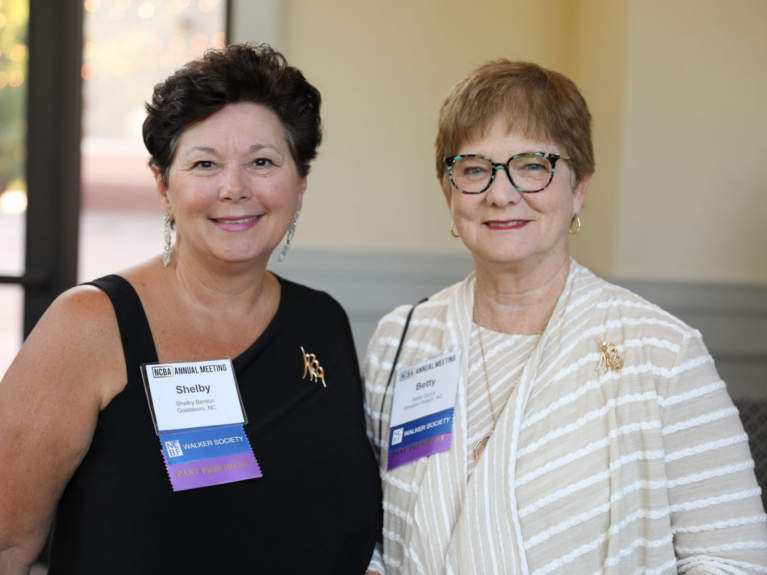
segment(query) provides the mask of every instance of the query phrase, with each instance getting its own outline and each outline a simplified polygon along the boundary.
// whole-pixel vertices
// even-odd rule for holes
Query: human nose
[[[219,196],[222,201],[239,201],[247,199],[251,196],[252,192],[250,186],[250,181],[242,168],[238,166],[229,165],[224,172],[224,176],[219,189]]]
[[[495,177],[488,188],[486,201],[495,205],[502,206],[519,203],[522,199],[522,195],[513,184],[509,173],[505,165],[500,164],[493,166]],[[503,174],[498,174],[499,169]]]

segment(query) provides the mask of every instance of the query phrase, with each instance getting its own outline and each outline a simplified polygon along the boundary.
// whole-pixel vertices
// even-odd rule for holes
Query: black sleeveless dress
[[[128,373],[127,385],[100,414],[90,449],[64,491],[57,511],[51,545],[49,574],[87,574],[264,573],[363,574],[382,526],[381,493],[377,465],[365,432],[359,371],[348,320],[342,307],[328,295],[281,279],[281,300],[276,316],[258,340],[233,362],[249,423],[244,427],[263,474],[261,478],[173,493],[150,415],[139,365],[159,361],[150,328],[138,295],[125,279],[113,275],[91,282],[109,295],[117,316]],[[303,377],[304,363],[301,348],[315,354],[325,372],[327,387]],[[209,358],[171,358],[177,361]]]

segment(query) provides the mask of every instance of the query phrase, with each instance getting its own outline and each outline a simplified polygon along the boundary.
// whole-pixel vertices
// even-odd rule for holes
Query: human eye
[[[488,172],[487,166],[474,165],[476,166],[467,166],[464,170],[464,175],[469,176],[479,176],[484,174]]]
[[[206,170],[212,170],[215,166],[214,162],[209,160],[198,160],[193,163],[193,168],[197,169]]]
[[[275,165],[271,159],[267,158],[258,158],[253,161],[253,165],[258,168],[269,168]]]
[[[481,180],[487,177],[491,170],[490,164],[484,160],[479,158],[463,158],[456,165],[457,177],[470,180]]]
[[[533,160],[527,162],[523,165],[523,169],[530,172],[539,172],[545,169],[544,165]]]
[[[512,162],[512,170],[516,173],[532,177],[545,177],[549,175],[552,169],[549,161],[545,158],[537,156],[522,156],[515,158]]]

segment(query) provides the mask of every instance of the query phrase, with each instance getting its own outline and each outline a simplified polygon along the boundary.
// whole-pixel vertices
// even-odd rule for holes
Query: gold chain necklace
[[[482,358],[486,384],[493,422],[493,424],[489,434],[478,441],[474,446],[473,453],[475,463],[478,463],[495,429],[497,420],[495,415],[486,363],[485,355],[481,333],[481,327],[479,321],[477,307],[476,295],[475,293],[474,304],[474,315],[477,328]],[[524,366],[511,390],[511,396],[521,379]]]

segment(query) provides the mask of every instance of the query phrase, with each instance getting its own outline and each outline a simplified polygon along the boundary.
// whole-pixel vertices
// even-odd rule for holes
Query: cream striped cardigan
[[[476,470],[468,478],[467,469],[472,448],[466,439],[467,353],[463,353],[451,450],[385,472],[392,389],[387,392],[383,418],[383,446],[378,441],[378,424],[383,395],[409,306],[399,308],[381,320],[370,344],[365,367],[365,390],[368,431],[379,453],[384,493],[383,561],[388,574],[630,574],[703,573],[720,574],[767,573],[767,526],[746,437],[737,414],[698,332],[664,311],[622,288],[609,284],[572,261],[567,283],[546,329],[531,356]],[[397,368],[461,347],[468,350],[473,303],[473,275],[417,306]],[[595,371],[601,357],[598,339],[615,343],[623,360],[622,370]]]

